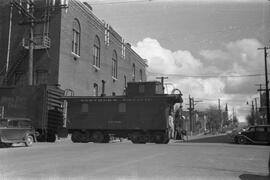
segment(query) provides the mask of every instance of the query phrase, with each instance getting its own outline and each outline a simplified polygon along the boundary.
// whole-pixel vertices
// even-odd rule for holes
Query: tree
[[[248,124],[250,125],[254,125],[255,124],[255,120],[253,116],[251,115],[247,115],[246,118]]]
[[[216,107],[212,106],[210,107],[206,110],[207,114],[207,124],[206,122],[207,130],[208,128],[211,132],[215,132],[219,130],[221,123],[220,112]]]

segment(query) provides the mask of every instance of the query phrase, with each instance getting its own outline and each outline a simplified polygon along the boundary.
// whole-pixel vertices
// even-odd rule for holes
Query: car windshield
[[[7,119],[0,119],[0,127],[7,127]]]
[[[255,131],[255,127],[251,127],[247,130],[250,132],[254,132]]]

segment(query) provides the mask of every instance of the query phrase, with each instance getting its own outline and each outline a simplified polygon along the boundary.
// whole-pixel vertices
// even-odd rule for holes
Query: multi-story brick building
[[[5,0],[0,0],[0,70],[5,77],[4,82],[9,85],[13,85],[22,86],[27,84],[27,79],[29,52],[29,30],[30,28],[29,17],[25,16],[28,12],[29,7],[34,7],[34,44],[33,67],[33,85],[39,84],[60,85],[61,89],[69,89],[73,91],[75,95],[101,95],[103,88],[106,95],[123,95],[127,82],[132,81],[146,81],[146,61],[133,51],[129,43],[126,43],[122,37],[109,25],[103,21],[99,20],[93,13],[90,5],[76,0],[35,0],[33,6],[26,3],[30,0],[21,0],[13,1],[12,16],[10,20],[10,3]],[[9,34],[11,35],[9,42]],[[7,56],[9,51],[9,59]],[[7,50],[10,46],[10,51]]]

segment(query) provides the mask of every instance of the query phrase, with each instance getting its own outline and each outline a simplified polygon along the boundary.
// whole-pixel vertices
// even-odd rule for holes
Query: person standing
[[[174,122],[173,117],[171,112],[168,119],[169,123],[169,138],[174,138]]]

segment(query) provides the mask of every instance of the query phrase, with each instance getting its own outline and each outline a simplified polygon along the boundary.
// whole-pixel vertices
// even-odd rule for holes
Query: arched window
[[[98,96],[98,84],[94,83],[93,95],[96,96]]]
[[[112,62],[112,77],[117,78],[117,54],[115,50],[113,51]]]
[[[132,69],[132,80],[135,81],[136,70],[135,65],[136,64],[133,64]]]
[[[98,36],[95,36],[94,44],[93,49],[93,65],[99,68],[100,68],[100,41]]]
[[[143,79],[143,72],[141,68],[140,70],[140,80],[142,83]]]
[[[125,74],[124,76],[124,84],[123,95],[127,94],[126,93],[127,82],[127,78]]]
[[[72,47],[72,52],[77,55],[79,56],[80,54],[80,39],[81,31],[80,24],[78,20],[79,19],[74,19],[73,24],[73,32]]]
[[[128,87],[127,86],[127,78],[125,74],[124,76],[124,88]]]

